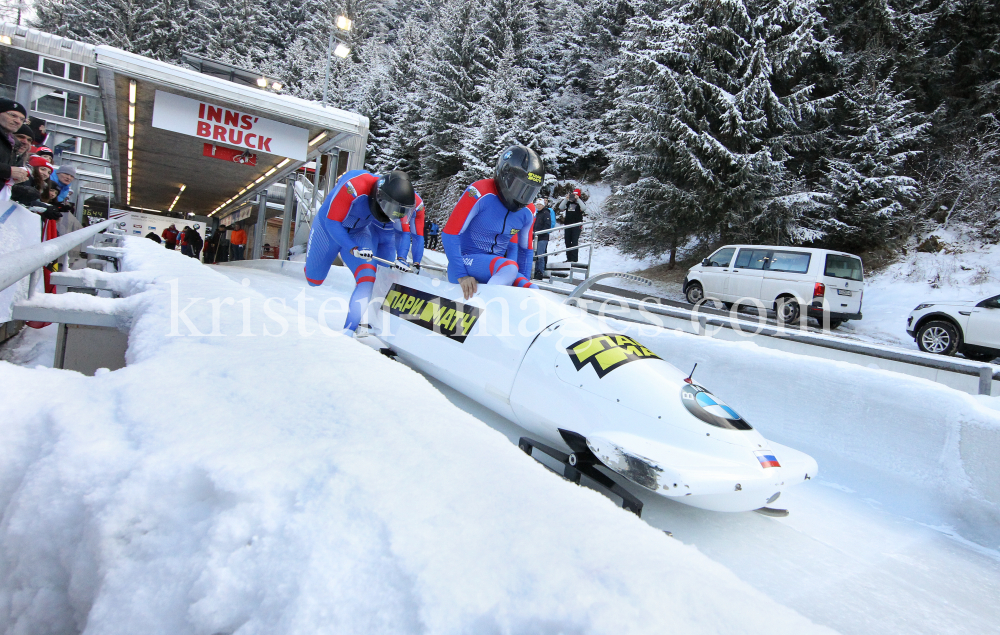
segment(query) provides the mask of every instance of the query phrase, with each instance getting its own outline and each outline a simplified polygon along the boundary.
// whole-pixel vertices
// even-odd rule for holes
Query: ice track
[[[816,482],[790,490],[775,504],[793,512],[785,519],[773,519],[750,513],[726,514],[703,511],[647,494],[636,486],[626,485],[644,501],[643,520],[703,552],[770,597],[815,621],[844,633],[1000,633],[1000,529],[991,525],[991,509],[950,495],[934,482],[933,469],[922,475],[906,462],[920,463],[920,440],[892,439],[875,430],[869,439],[857,438],[871,422],[856,420],[865,413],[884,414],[885,382],[913,383],[929,399],[965,399],[952,391],[940,393],[917,380],[861,368],[854,385],[845,384],[842,376],[831,375],[831,384],[825,388],[800,371],[809,360],[740,343],[711,342],[648,329],[636,336],[667,360],[682,368],[700,360],[699,379],[770,437],[814,453],[822,470]],[[216,270],[236,281],[248,280],[250,288],[269,297],[284,298],[290,307],[304,290],[310,307],[350,294],[352,281],[334,269],[327,283],[315,289],[291,276],[239,267],[220,267]],[[514,443],[525,432],[467,397],[432,379],[431,383],[454,404],[507,436]],[[871,467],[872,454],[900,452],[910,455],[890,474]],[[724,368],[710,368],[721,353],[733,360]],[[910,410],[927,404],[901,404],[901,417],[914,416]],[[848,365],[823,362],[835,371]],[[330,313],[331,328],[342,315]],[[932,456],[928,462],[947,461],[947,457]],[[814,407],[803,413],[803,403]],[[823,418],[818,425],[804,423]]]

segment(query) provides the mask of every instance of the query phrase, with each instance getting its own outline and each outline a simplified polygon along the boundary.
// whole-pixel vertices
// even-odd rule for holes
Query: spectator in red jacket
[[[174,224],[172,224],[160,234],[161,235],[165,243],[166,250],[175,250],[179,232]]]

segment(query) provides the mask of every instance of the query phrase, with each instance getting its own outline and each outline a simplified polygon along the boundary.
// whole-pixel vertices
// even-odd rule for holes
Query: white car
[[[716,300],[729,307],[736,305],[754,305],[773,310],[781,323],[795,323],[803,313],[820,320],[829,319],[831,329],[848,320],[860,320],[864,283],[864,273],[861,259],[851,254],[815,248],[785,247],[757,245],[726,245],[690,269],[684,281],[683,292],[690,303],[697,305],[706,300]]]
[[[936,354],[953,355],[960,352],[967,358],[977,361],[990,361],[1000,356],[1000,295],[980,300],[958,300],[921,303],[910,314],[907,321],[907,333],[913,336],[920,350]]]

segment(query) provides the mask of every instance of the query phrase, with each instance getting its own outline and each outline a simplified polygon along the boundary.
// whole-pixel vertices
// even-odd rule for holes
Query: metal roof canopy
[[[153,104],[157,90],[174,94],[308,130],[310,159],[336,148],[349,152],[348,169],[360,169],[363,165],[369,123],[367,117],[293,97],[238,84],[106,46],[96,46],[96,62],[107,124],[109,152],[116,193],[121,204],[126,203],[130,81],[136,81],[133,169],[130,206],[152,209],[168,210],[183,184],[185,188],[173,210],[221,217],[306,163],[257,151],[257,166],[250,166],[203,155],[204,143],[233,147],[227,144],[152,127]]]

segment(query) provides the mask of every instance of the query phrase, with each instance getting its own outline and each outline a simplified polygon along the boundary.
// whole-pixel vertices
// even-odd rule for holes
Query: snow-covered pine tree
[[[85,42],[114,46],[130,52],[138,52],[137,45],[149,31],[151,25],[142,21],[149,10],[157,4],[157,0],[54,0],[50,3],[38,4],[36,17],[31,26],[42,30]]]
[[[523,69],[517,65],[518,57],[514,50],[512,43],[508,43],[507,51],[492,74],[483,96],[468,124],[462,127],[460,156],[462,167],[452,180],[446,196],[445,205],[455,202],[467,185],[480,179],[491,177],[498,158],[503,149],[513,144],[522,144],[538,151],[544,142],[544,123],[539,121],[537,114],[539,103],[537,92],[526,89]]]
[[[817,108],[809,89],[794,80],[812,57],[828,54],[828,44],[821,39],[822,18],[811,3],[790,0],[684,0],[662,4],[648,3],[628,24],[614,80],[618,86],[617,105],[608,117],[616,136],[607,175],[621,180],[610,206],[616,220],[626,223],[640,206],[649,206],[651,191],[663,200],[656,212],[665,231],[683,234],[698,232],[717,240],[814,236],[800,225],[804,208],[815,206],[816,197],[784,166],[801,130],[797,124]],[[663,233],[649,225],[637,228],[635,237],[622,245],[636,253],[663,253],[671,244],[662,242]]]
[[[260,66],[277,54],[271,47],[270,26],[264,6],[252,0],[209,0],[206,10],[215,29],[210,33],[206,51],[208,57],[252,70],[259,70]]]
[[[844,86],[839,99],[838,114],[828,158],[828,186],[832,196],[832,210],[825,228],[828,235],[826,243],[850,249],[860,249],[884,243],[891,235],[893,229],[910,215],[918,195],[918,184],[907,172],[908,165],[920,152],[925,143],[930,125],[927,117],[915,112],[912,101],[894,90],[892,77],[879,78],[872,64],[868,73],[857,81]]]
[[[586,0],[579,4],[571,1],[566,3],[561,23],[555,34],[558,65],[548,101],[554,128],[554,164],[562,171],[579,176],[587,174],[594,176],[607,165],[607,151],[614,137],[602,118],[613,107],[616,87],[610,73],[616,64],[626,23],[635,14],[635,0]]]
[[[420,181],[425,200],[430,208],[444,207],[442,201],[449,181],[463,166],[460,151],[462,127],[469,121],[482,93],[482,82],[488,73],[482,54],[486,49],[480,23],[481,6],[474,0],[450,0],[442,9],[438,25],[430,36],[429,53],[419,65],[424,95],[422,101],[426,103],[423,119],[418,132],[422,146],[420,150]]]
[[[408,172],[413,180],[418,180],[421,173],[419,155],[420,141],[418,133],[419,123],[423,118],[424,95],[418,66],[426,53],[425,33],[427,25],[415,17],[410,17],[399,31],[396,42],[392,49],[394,55],[390,78],[392,93],[389,97],[393,106],[393,116],[388,122],[388,140],[380,154],[369,161],[380,170],[397,168]]]
[[[157,59],[174,63],[180,63],[182,53],[188,50],[196,49],[199,43],[195,39],[198,35],[197,28],[203,23],[198,10],[190,0],[154,0],[139,13],[139,22],[142,26],[137,32],[134,43],[134,52]]]

